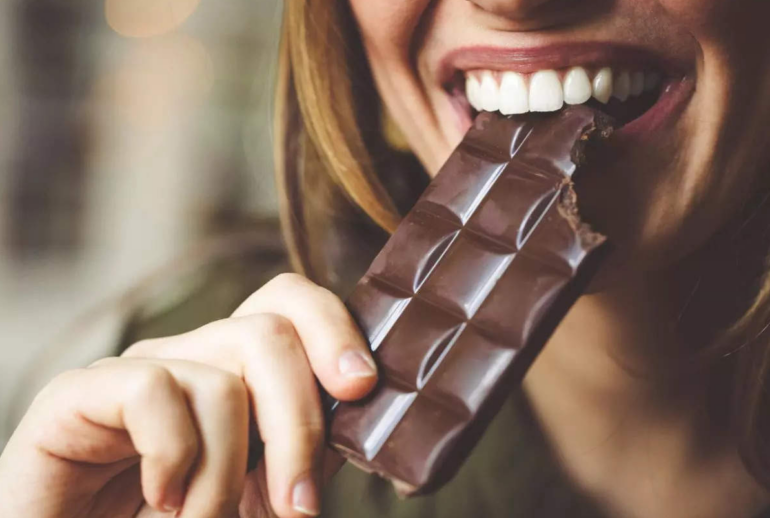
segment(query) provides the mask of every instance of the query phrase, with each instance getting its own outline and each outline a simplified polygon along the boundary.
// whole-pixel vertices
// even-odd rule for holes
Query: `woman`
[[[281,78],[278,100],[278,163],[284,199],[284,226],[295,268],[341,295],[384,239],[362,215],[391,232],[423,182],[420,170],[400,149],[407,145],[432,177],[469,127],[474,108],[507,112],[550,111],[589,99],[627,124],[603,150],[598,170],[580,183],[583,212],[615,242],[616,254],[590,294],[578,301],[526,378],[523,396],[515,396],[450,488],[429,499],[397,504],[372,481],[346,468],[326,493],[332,515],[548,516],[755,517],[770,507],[769,342],[764,333],[770,311],[770,290],[765,282],[767,167],[770,161],[765,123],[770,115],[769,3],[747,0],[357,0],[328,2],[287,1]],[[341,463],[323,447],[323,420],[315,378],[335,397],[350,401],[364,396],[376,383],[376,367],[343,304],[331,292],[298,275],[282,275],[255,292],[230,317],[181,335],[135,343],[121,356],[58,377],[38,396],[0,459],[0,516],[145,516],[178,511],[185,517],[211,517],[239,515],[294,517],[319,513],[322,488]],[[246,475],[250,425],[256,424],[265,443],[264,461]],[[558,460],[558,469],[549,468],[548,454]]]

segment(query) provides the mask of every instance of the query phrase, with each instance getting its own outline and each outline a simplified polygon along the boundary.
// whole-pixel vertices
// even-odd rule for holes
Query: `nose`
[[[548,4],[556,4],[565,5],[564,0],[467,0],[471,3],[474,4],[481,9],[497,15],[512,19],[519,20],[531,17],[541,8],[544,8]]]

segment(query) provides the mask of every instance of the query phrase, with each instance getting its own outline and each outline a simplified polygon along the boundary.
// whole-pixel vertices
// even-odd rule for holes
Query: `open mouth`
[[[585,64],[575,63],[579,56],[567,67],[535,69],[528,59],[523,67],[518,61],[525,61],[519,56],[510,62],[512,70],[507,70],[504,64],[495,63],[495,55],[487,56],[485,67],[473,63],[473,54],[469,53],[466,58],[468,62],[445,67],[443,85],[464,126],[468,126],[480,111],[499,112],[504,115],[515,115],[533,112],[556,112],[569,105],[586,104],[612,117],[624,132],[648,131],[659,125],[685,103],[694,89],[694,81],[682,72],[672,71],[670,66],[656,67],[653,59],[632,60],[630,65],[624,65],[622,60],[613,59],[611,65],[602,65],[600,53]]]

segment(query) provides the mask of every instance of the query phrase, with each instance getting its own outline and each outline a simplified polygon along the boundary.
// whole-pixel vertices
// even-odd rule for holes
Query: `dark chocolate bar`
[[[600,113],[579,105],[555,114],[516,119],[482,112],[461,144],[385,246],[346,303],[372,347],[380,369],[380,385],[362,402],[337,404],[330,427],[330,443],[356,465],[392,480],[400,494],[426,493],[436,489],[454,474],[508,396],[519,385],[529,366],[598,267],[606,239],[579,222],[570,178],[582,160],[585,142],[591,137],[608,135],[610,131]]]

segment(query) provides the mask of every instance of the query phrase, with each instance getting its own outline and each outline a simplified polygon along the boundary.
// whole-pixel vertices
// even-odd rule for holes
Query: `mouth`
[[[439,73],[444,90],[449,96],[463,130],[468,128],[477,114],[482,111],[499,112],[504,115],[516,115],[534,112],[556,112],[570,105],[585,104],[607,114],[616,121],[619,135],[650,133],[668,121],[687,102],[694,90],[695,82],[683,67],[639,50],[599,44],[524,50],[488,48],[465,48],[450,54],[443,62]]]

